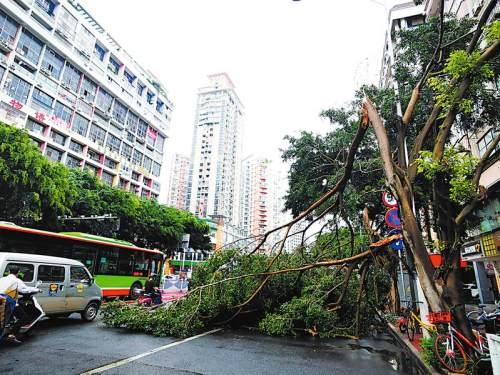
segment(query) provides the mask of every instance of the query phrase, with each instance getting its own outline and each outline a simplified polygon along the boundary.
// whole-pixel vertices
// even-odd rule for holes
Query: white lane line
[[[162,346],[140,354],[120,360],[98,368],[85,372],[79,375],[91,375],[98,374],[111,369],[124,365],[137,360],[144,357],[169,348],[194,340],[201,337],[215,333],[222,330],[222,328],[218,328],[207,332],[178,341]]]

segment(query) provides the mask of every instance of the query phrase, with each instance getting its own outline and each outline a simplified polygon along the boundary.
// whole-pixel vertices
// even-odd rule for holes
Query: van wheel
[[[81,313],[82,320],[89,322],[94,320],[97,316],[99,308],[99,304],[96,302],[90,302],[86,307],[84,311],[82,312]]]
[[[135,289],[142,289],[142,284],[139,282],[134,282],[131,287],[130,290],[129,295],[130,299],[136,300],[139,296],[139,293],[135,291],[137,290]]]

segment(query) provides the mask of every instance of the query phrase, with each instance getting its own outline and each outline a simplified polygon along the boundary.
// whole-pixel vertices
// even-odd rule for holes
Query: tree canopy
[[[158,248],[165,251],[171,251],[176,248],[183,234],[187,233],[193,236],[190,245],[196,249],[210,250],[209,231],[208,225],[186,211],[162,205],[153,199],[142,199],[129,192],[106,185],[87,172],[67,168],[59,163],[51,162],[41,154],[37,146],[32,142],[27,133],[12,126],[0,123],[0,218],[20,224],[33,226],[43,229],[62,231],[80,231],[129,241],[139,246],[149,248]],[[109,215],[118,219],[65,220],[65,217],[87,217]]]

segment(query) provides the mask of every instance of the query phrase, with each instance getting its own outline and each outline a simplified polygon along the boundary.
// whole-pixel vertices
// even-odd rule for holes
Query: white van
[[[8,276],[10,266],[15,265],[20,269],[19,276],[28,286],[34,286],[38,280],[42,283],[38,286],[42,291],[36,297],[47,316],[67,316],[74,312],[80,313],[83,320],[90,321],[95,319],[102,301],[102,292],[100,287],[94,283],[94,279],[88,270],[81,262],[65,258],[19,253],[12,253],[0,252],[0,276]]]

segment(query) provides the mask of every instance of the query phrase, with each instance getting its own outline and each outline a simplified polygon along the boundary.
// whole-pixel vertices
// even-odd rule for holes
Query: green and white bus
[[[163,252],[136,247],[128,242],[82,233],[73,232],[69,233],[57,233],[27,228],[9,223],[0,222],[0,252],[12,252],[27,253],[63,257],[78,260],[84,264],[94,276],[97,284],[101,287],[104,297],[117,297],[126,296],[135,297],[135,289],[143,287],[146,279],[152,272],[161,274],[165,258]]]

